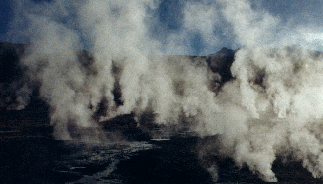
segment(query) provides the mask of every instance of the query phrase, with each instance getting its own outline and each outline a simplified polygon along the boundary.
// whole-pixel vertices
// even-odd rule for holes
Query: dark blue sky
[[[2,34],[6,33],[7,30],[8,32],[8,24],[10,20],[10,19],[12,16],[12,12],[10,4],[10,1],[8,0],[3,0],[1,1],[0,2],[0,34]]]
[[[286,24],[287,29],[301,28],[304,33],[308,33],[305,38],[309,41],[317,41],[323,40],[323,1],[313,0],[285,0],[281,1],[273,0],[249,0],[253,2],[252,7],[256,9],[260,7],[281,20],[282,25]],[[183,16],[181,12],[183,5],[186,0],[162,0],[158,9],[159,23],[161,25],[156,25],[153,34],[157,35],[160,37],[165,37],[166,35],[178,30],[182,25],[182,20]],[[10,29],[10,22],[13,18],[14,13],[13,12],[14,7],[12,5],[14,1],[6,0],[2,0],[0,3],[0,41],[4,41],[8,40],[7,33]],[[201,39],[201,35],[198,34],[194,35],[190,35],[190,41],[192,45],[194,43],[195,53],[199,53],[199,50],[205,46]],[[219,44],[228,47],[236,47],[232,43],[232,37],[226,37],[222,35],[224,41]],[[219,23],[223,29],[217,29],[218,33],[222,33],[227,26],[225,24]],[[52,1],[50,0],[31,0],[35,2]],[[199,0],[190,0],[196,2]]]

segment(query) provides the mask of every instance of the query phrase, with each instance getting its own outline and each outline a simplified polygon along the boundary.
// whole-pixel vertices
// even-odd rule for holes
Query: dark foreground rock
[[[87,144],[68,141],[70,142],[57,141],[50,138],[40,137],[6,137],[2,136],[0,141],[0,183],[31,183],[35,184],[40,183],[145,183],[163,183],[167,184],[174,183],[178,184],[185,183],[213,183],[213,178],[207,170],[201,163],[196,152],[196,144],[199,138],[193,137],[173,137],[169,140],[159,141],[153,141],[154,145],[144,142],[120,142],[101,144]],[[214,157],[218,174],[218,179],[216,183],[263,183],[256,174],[249,171],[247,167],[239,168],[235,166],[233,160],[229,159]],[[278,158],[273,165],[273,170],[280,183],[322,183],[322,179],[314,179],[308,171],[302,167],[301,163],[297,162],[282,163],[281,159]]]

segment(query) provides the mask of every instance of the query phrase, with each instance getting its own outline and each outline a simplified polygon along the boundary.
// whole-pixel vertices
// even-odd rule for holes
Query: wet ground
[[[173,138],[169,141],[158,141],[148,142],[144,141],[118,142],[101,144],[91,143],[78,143],[70,141],[58,141],[46,136],[17,136],[17,132],[7,132],[5,136],[3,131],[1,136],[0,167],[0,183],[148,183],[212,183],[212,179],[209,173],[203,168],[198,160],[197,155],[192,150],[197,139],[193,137],[187,138]],[[312,178],[311,174],[301,167],[301,163],[290,163],[284,166],[280,161],[276,161],[272,167],[279,181],[285,183],[322,183],[322,180]],[[218,183],[259,183],[261,182],[256,175],[252,174],[247,168],[240,169],[234,166],[233,160],[227,159],[218,161],[219,178]],[[14,133],[16,136],[7,136]]]
[[[56,183],[123,183],[127,184],[138,183],[155,184],[188,183],[213,183],[212,178],[208,171],[200,163],[196,150],[196,145],[199,140],[195,137],[182,135],[173,137],[169,140],[153,141],[149,139],[139,131],[130,127],[122,133],[132,137],[128,141],[120,140],[112,142],[108,141],[100,143],[84,143],[69,141],[58,141],[53,139],[51,135],[52,131],[44,112],[29,111],[25,112],[16,111],[1,117],[2,123],[0,127],[0,183],[28,184],[47,183],[47,184]],[[249,171],[246,167],[241,169],[237,168],[232,160],[228,159],[213,158],[216,159],[218,170],[218,179],[217,183],[261,183],[262,181],[254,174]],[[273,165],[273,170],[280,183],[323,183],[322,179],[315,179],[302,167],[301,163],[292,162],[285,165],[278,158]],[[128,124],[124,118],[123,121]]]

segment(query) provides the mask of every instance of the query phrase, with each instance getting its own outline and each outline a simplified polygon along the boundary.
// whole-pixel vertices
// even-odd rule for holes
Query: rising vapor
[[[161,2],[154,0],[119,0],[115,1],[93,0],[70,1],[56,0],[40,3],[25,0],[15,2],[15,19],[12,24],[13,29],[9,35],[14,35],[16,39],[27,39],[29,44],[20,62],[27,68],[28,76],[32,82],[40,83],[40,95],[50,106],[50,116],[55,138],[64,140],[76,138],[78,134],[82,139],[96,139],[101,133],[95,114],[103,102],[105,106],[101,120],[108,120],[117,116],[133,113],[139,124],[147,113],[153,114],[152,124],[189,128],[203,139],[208,136],[217,136],[216,141],[205,138],[207,149],[201,149],[199,154],[202,160],[209,155],[216,155],[227,158],[232,158],[240,168],[245,165],[265,181],[277,181],[271,167],[277,156],[291,155],[294,160],[300,161],[316,177],[323,177],[322,131],[323,99],[322,55],[298,44],[305,42],[303,37],[295,33],[296,41],[285,39],[286,31],[278,18],[261,9],[254,9],[248,0],[193,1],[183,2],[181,27],[162,38],[154,36],[154,31],[162,27],[156,14]],[[223,84],[219,75],[210,70],[205,59],[201,57],[191,58],[174,54],[186,54],[194,50],[191,42],[198,35],[204,46],[200,53],[208,53],[215,47],[222,44],[221,35],[214,35],[219,28],[227,34],[234,35],[234,44],[241,47],[235,54],[235,60],[231,68],[233,79]],[[92,54],[89,58],[84,60],[80,59],[80,50],[85,48]],[[208,169],[217,180],[216,167],[212,166]],[[121,92],[120,104],[114,94],[115,89]],[[94,132],[88,133],[81,131],[85,128],[93,128]]]

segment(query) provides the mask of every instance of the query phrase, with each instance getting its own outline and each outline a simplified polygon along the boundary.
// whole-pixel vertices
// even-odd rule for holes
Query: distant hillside
[[[232,50],[225,47],[224,46],[221,50],[214,54],[209,54],[211,55],[206,56],[206,60],[210,69],[214,72],[218,72],[222,77],[222,82],[224,83],[232,79],[232,75],[230,69],[232,64],[234,60],[235,54],[238,51],[236,50]]]
[[[22,44],[15,44],[7,42],[0,42],[0,83],[10,83],[22,76],[22,69],[20,65],[19,64],[19,58],[23,55],[25,48],[26,47]]]

